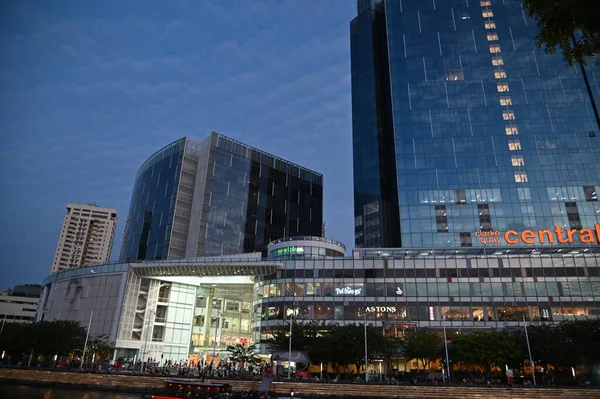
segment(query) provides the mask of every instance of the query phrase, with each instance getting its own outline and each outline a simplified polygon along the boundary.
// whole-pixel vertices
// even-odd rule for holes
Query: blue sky
[[[349,22],[355,15],[355,0],[152,0],[122,1],[62,0],[56,1],[0,0],[0,283],[0,289],[21,283],[40,283],[50,268],[67,203],[94,203],[119,210],[119,223],[112,256],[118,256],[135,173],[143,161],[157,149],[183,136],[202,140],[213,130],[325,174],[324,210],[328,236],[353,247],[350,62],[349,57]]]

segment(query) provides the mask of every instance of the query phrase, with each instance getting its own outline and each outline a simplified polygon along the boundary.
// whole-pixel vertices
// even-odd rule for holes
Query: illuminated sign
[[[286,247],[278,249],[277,250],[276,254],[279,255],[291,254],[302,253],[304,252],[304,248],[303,247],[289,246],[291,247]]]
[[[500,245],[501,241],[501,237],[500,239],[501,233],[498,231],[476,231],[475,236],[479,238],[480,242],[484,244],[489,244],[491,243]]]
[[[357,287],[345,286],[347,287],[335,288],[335,295],[344,296],[361,296],[363,287]]]
[[[365,308],[365,312],[368,313],[394,313],[398,312],[396,306],[370,306],[366,307]]]
[[[580,229],[564,229],[559,226],[555,226],[553,230],[546,229],[538,230],[524,230],[520,232],[515,230],[508,230],[502,234],[500,231],[479,231],[475,232],[475,236],[484,244],[495,244],[500,245],[502,237],[506,243],[510,245],[527,244],[527,245],[542,244],[570,244],[578,242],[585,244],[592,244],[600,242],[600,224],[594,224],[594,230],[586,228]]]

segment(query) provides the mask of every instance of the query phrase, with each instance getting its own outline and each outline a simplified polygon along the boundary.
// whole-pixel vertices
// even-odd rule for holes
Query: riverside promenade
[[[464,399],[468,398],[497,399],[600,399],[600,389],[564,388],[538,388],[474,387],[450,386],[352,384],[332,383],[274,382],[271,389],[280,394],[286,394],[293,390],[299,397],[376,398],[423,399],[427,398],[444,399]],[[0,384],[11,384],[97,390],[108,390],[116,392],[147,392],[156,393],[163,387],[165,376],[146,376],[122,374],[97,374],[0,368]],[[232,385],[234,391],[258,390],[260,382],[243,380],[218,380]],[[168,377],[172,379],[185,379],[174,377]]]

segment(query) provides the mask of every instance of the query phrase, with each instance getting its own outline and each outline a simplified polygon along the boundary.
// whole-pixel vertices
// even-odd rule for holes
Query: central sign
[[[508,230],[503,233],[497,230],[491,231],[479,231],[475,232],[475,236],[479,239],[482,244],[493,244],[500,245],[503,238],[506,244],[512,245],[525,244],[529,245],[540,244],[572,244],[578,242],[585,244],[592,244],[600,242],[600,224],[594,224],[594,230],[588,228],[576,229],[565,229],[559,226],[555,226],[553,230],[548,229],[534,230],[522,230],[524,231]]]

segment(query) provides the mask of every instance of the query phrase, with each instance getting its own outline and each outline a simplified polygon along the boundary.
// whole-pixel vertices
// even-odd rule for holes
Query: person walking
[[[513,387],[513,383],[514,375],[513,371],[511,369],[507,369],[506,371],[506,375],[509,387]]]

